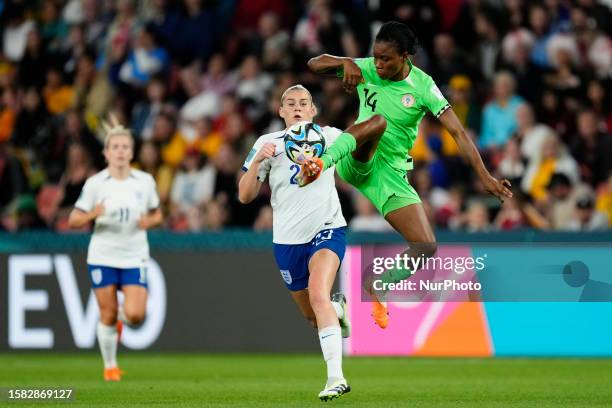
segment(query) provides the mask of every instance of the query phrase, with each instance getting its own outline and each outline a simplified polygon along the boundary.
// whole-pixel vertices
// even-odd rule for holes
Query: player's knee
[[[371,125],[373,128],[373,132],[376,137],[376,138],[380,138],[386,129],[387,123],[385,119],[382,115],[375,115],[371,117],[370,122],[371,120]]]
[[[139,324],[143,322],[145,318],[145,311],[143,310],[128,310],[130,309],[123,311],[125,312],[125,316],[128,321],[130,325],[135,325]]]
[[[355,138],[359,147],[368,142],[375,143],[382,137],[382,135],[386,129],[387,123],[383,116],[379,115],[374,115],[366,121],[352,126],[347,129],[347,132],[351,133]]]

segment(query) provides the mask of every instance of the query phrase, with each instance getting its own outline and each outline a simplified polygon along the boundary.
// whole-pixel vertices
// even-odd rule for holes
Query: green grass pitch
[[[612,359],[467,359],[461,358],[439,359],[411,358],[345,358],[345,374],[354,390],[340,399],[325,403],[319,401],[316,396],[323,386],[325,373],[323,361],[319,355],[289,354],[254,355],[250,354],[174,354],[120,353],[120,364],[126,373],[120,383],[103,382],[100,356],[92,353],[74,354],[52,353],[0,353],[0,387],[72,387],[76,389],[75,400],[61,403],[33,403],[0,401],[0,407],[46,406],[97,407],[312,407],[326,405],[369,407],[606,407],[612,406]]]

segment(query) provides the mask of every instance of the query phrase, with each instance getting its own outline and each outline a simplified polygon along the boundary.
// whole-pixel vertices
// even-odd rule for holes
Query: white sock
[[[100,349],[104,363],[105,369],[116,367],[117,363],[116,357],[117,353],[117,345],[118,335],[116,325],[108,326],[98,321],[97,331],[97,335]]]
[[[318,334],[324,359],[326,361],[327,367],[328,384],[334,381],[344,378],[342,370],[342,343],[341,330],[339,326],[330,326],[319,330]]]
[[[334,308],[337,315],[338,319],[342,319],[344,316],[344,312],[342,306],[337,302],[333,301],[331,302],[333,307]]]

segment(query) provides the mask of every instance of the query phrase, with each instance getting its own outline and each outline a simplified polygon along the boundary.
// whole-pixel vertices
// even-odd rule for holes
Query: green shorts
[[[421,202],[420,198],[415,190],[407,180],[407,174],[406,170],[397,169],[390,166],[384,158],[377,151],[371,160],[365,163],[360,162],[356,160],[350,154],[336,164],[336,170],[341,178],[355,187],[368,198],[380,213],[384,216],[396,209]]]

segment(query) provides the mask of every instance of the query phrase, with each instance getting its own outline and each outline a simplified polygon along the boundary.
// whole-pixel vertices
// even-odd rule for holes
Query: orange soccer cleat
[[[313,157],[315,158],[305,160],[301,165],[301,169],[299,173],[296,178],[299,186],[303,187],[309,184],[318,179],[321,174],[323,170],[324,165],[322,160],[317,157]]]
[[[120,381],[122,372],[119,368],[120,367],[114,367],[112,368],[104,369],[104,380],[107,381]]]
[[[385,329],[387,327],[389,319],[389,315],[387,309],[387,308],[384,304],[377,300],[372,300],[372,316],[375,322],[381,329]]]
[[[381,302],[379,295],[375,290],[373,284],[374,275],[364,275],[362,281],[363,289],[367,292],[371,299],[372,309],[371,315],[376,323],[380,328],[384,329],[388,326],[389,316],[388,311],[385,303]]]

